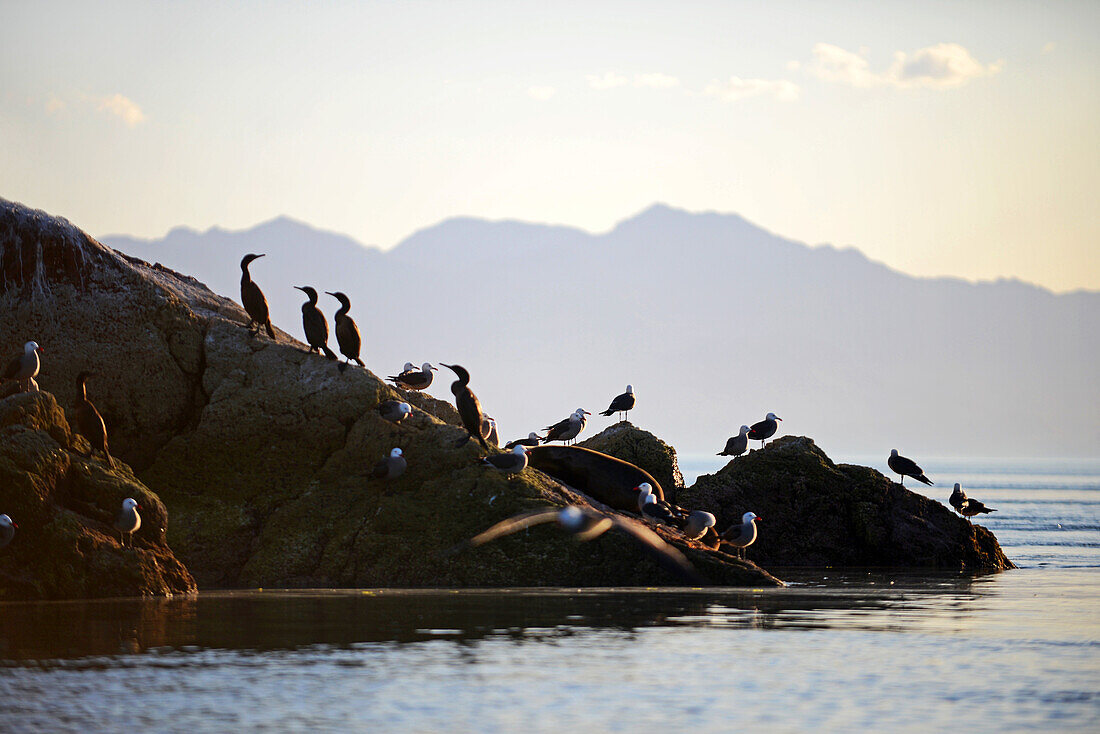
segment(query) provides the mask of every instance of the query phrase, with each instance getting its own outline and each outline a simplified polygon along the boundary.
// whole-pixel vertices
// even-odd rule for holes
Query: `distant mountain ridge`
[[[391,374],[406,361],[457,361],[472,371],[472,386],[508,437],[525,435],[567,415],[578,406],[598,411],[630,381],[639,393],[633,420],[688,452],[717,452],[737,427],[773,411],[785,418],[782,431],[813,436],[832,453],[901,450],[912,455],[1096,455],[1099,431],[1100,292],[1059,294],[1018,281],[972,283],[956,278],[917,278],[895,271],[853,249],[806,245],[768,232],[737,215],[688,212],[656,204],[601,235],[563,226],[457,218],[420,230],[385,252],[283,217],[243,231],[175,229],[160,241],[108,235],[101,241],[121,251],[196,276],[217,292],[239,300],[239,259],[248,252],[268,253],[251,268],[272,306],[273,319],[280,328],[301,335],[299,284],[347,292],[364,335],[364,359],[376,373]],[[449,375],[440,375],[431,391],[446,398]],[[337,302],[322,295],[322,308],[331,315]]]

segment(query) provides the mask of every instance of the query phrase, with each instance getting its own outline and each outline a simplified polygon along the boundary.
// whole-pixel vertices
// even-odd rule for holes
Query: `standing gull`
[[[634,488],[638,493],[638,510],[643,520],[673,525],[677,523],[677,516],[668,503],[662,500],[658,500],[652,490],[652,486],[646,481]]]
[[[87,399],[86,386],[86,379],[90,376],[94,376],[92,372],[82,371],[77,378],[77,382],[80,398],[75,409],[76,422],[79,433],[89,441],[90,446],[88,455],[90,459],[95,450],[100,451],[106,458],[109,467],[113,467],[113,460],[109,452],[107,435],[104,421],[101,415],[92,403]]]
[[[528,451],[526,447],[522,446],[515,446],[511,452],[491,455],[483,458],[482,463],[492,466],[502,471],[507,474],[517,474],[523,471],[528,465]]]
[[[268,304],[264,295],[259,287],[250,277],[249,264],[256,259],[266,256],[263,254],[248,254],[242,258],[240,265],[242,271],[241,284],[241,292],[242,304],[250,320],[248,326],[251,336],[257,334],[260,328],[264,327],[269,337],[275,339],[275,334],[270,319]]]
[[[300,290],[306,294],[308,301],[302,305],[303,326],[310,353],[317,351],[322,352],[330,359],[337,360],[337,355],[326,345],[329,334],[327,322],[323,314],[317,306],[318,300],[317,290],[309,286],[302,287],[294,285],[294,288]]]
[[[463,446],[472,438],[476,438],[484,448],[489,449],[488,445],[481,431],[482,415],[481,405],[477,397],[469,387],[470,376],[467,370],[459,365],[440,364],[454,371],[458,379],[452,383],[451,390],[455,398],[456,406],[463,425],[469,435],[458,446]]]
[[[586,424],[586,416],[591,414],[580,407],[574,413],[567,418],[555,424],[544,429],[548,433],[543,440],[543,444],[552,441],[560,441],[567,442],[576,438],[583,430]]]
[[[614,413],[624,413],[627,417],[630,410],[634,408],[636,402],[633,387],[628,384],[626,388],[626,392],[615,397],[607,410],[600,413],[604,416],[610,416]],[[626,420],[625,416],[622,420]]]
[[[743,559],[745,549],[754,543],[757,538],[757,530],[755,522],[763,520],[752,512],[746,512],[742,518],[741,524],[732,526],[721,535],[721,540],[732,545],[737,549],[738,557]]]
[[[960,484],[956,483],[949,501],[952,507],[960,514],[964,516],[968,519],[979,514],[987,514],[998,510],[991,508],[987,508],[982,502],[968,498],[966,494],[961,488]]]
[[[904,487],[904,476],[910,476],[927,485],[933,485],[933,482],[926,477],[922,469],[914,462],[910,459],[899,455],[897,449],[892,449],[888,461],[888,465],[891,470],[901,476],[900,484]]]
[[[128,498],[123,501],[122,506],[114,521],[114,528],[120,531],[120,537],[125,548],[125,536],[129,536],[129,547],[133,547],[132,536],[140,528],[141,522],[141,518],[137,511],[139,508],[138,503],[133,498]]]
[[[738,456],[742,454],[747,450],[748,442],[748,435],[750,428],[746,425],[742,425],[739,434],[728,439],[722,452],[717,453],[720,456]]]
[[[40,360],[38,355],[44,351],[35,341],[29,341],[24,344],[24,350],[22,354],[14,358],[9,362],[0,376],[0,380],[15,380],[22,384],[24,390],[38,390],[34,377],[38,375],[40,368]]]
[[[380,403],[377,410],[379,414],[383,419],[395,424],[399,424],[403,420],[412,413],[412,407],[409,403],[393,400],[388,400]]]
[[[682,529],[682,531],[689,540],[699,540],[705,535],[708,529],[714,527],[716,523],[716,518],[712,513],[701,510],[696,510],[689,513],[686,523]]]
[[[963,490],[962,492],[960,483],[955,483],[952,493],[949,499],[949,503],[956,511],[961,513],[963,507],[968,499],[966,494]]]
[[[387,457],[376,464],[373,468],[368,479],[373,480],[384,479],[386,480],[398,478],[404,473],[407,467],[407,463],[400,448],[393,448]]]
[[[761,447],[763,447],[765,441],[776,433],[778,426],[777,421],[783,420],[770,411],[764,420],[756,423],[751,426],[747,435],[748,439],[761,441]]]
[[[420,391],[425,389],[432,384],[433,378],[432,371],[437,369],[429,363],[424,363],[421,370],[417,370],[412,363],[407,362],[399,375],[395,376],[389,376],[387,379],[393,382],[397,386],[403,389]]]
[[[349,362],[354,360],[361,368],[366,366],[359,357],[361,348],[361,335],[356,323],[348,314],[351,306],[349,297],[341,292],[325,292],[335,298],[341,303],[341,308],[334,314],[334,329],[340,351],[346,358],[339,368],[341,372],[345,371]]]
[[[0,550],[8,545],[13,539],[17,526],[7,514],[0,514]]]
[[[526,439],[520,439],[508,442],[504,447],[506,449],[511,449],[516,446],[535,447],[540,444],[541,438],[537,433],[531,432]]]

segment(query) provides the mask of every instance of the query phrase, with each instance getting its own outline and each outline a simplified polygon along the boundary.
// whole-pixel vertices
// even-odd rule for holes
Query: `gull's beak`
[[[36,351],[42,353],[44,353],[44,349],[43,348],[39,346],[40,347],[36,347]]]
[[[776,420],[782,421],[783,419],[777,416],[776,415]]]
[[[757,516],[759,517],[754,518],[755,521],[762,521],[763,519],[764,518]]]
[[[438,368],[433,366],[429,368],[433,371],[438,371]]]

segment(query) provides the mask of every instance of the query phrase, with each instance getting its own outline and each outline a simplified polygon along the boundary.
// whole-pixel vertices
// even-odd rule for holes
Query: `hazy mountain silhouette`
[[[972,283],[955,278],[914,278],[869,260],[857,250],[807,246],[772,234],[735,215],[685,212],[657,204],[603,234],[522,222],[455,218],[417,232],[386,253],[282,217],[241,232],[174,230],[160,241],[108,236],[102,241],[127,253],[196,276],[216,291],[239,300],[239,259],[248,252],[268,253],[252,267],[253,277],[265,289],[276,325],[301,337],[299,284],[348,293],[364,336],[363,359],[376,374],[392,374],[406,361],[456,361],[472,371],[472,386],[509,439],[543,427],[581,406],[596,412],[632,382],[639,400],[631,419],[688,452],[717,452],[742,423],[753,423],[772,410],[785,419],[780,431],[813,436],[829,451],[888,454],[895,446],[908,455],[1093,456],[1100,441],[1100,292],[1058,294],[1018,281]],[[450,375],[441,373],[432,392],[447,398]],[[331,316],[338,303],[322,295],[322,308]],[[596,416],[589,428],[598,431],[612,420]]]

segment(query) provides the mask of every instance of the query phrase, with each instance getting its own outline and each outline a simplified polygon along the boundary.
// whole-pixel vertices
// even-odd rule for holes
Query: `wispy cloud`
[[[662,89],[675,87],[680,85],[680,81],[677,77],[661,73],[649,73],[635,75],[633,83],[635,87],[645,87]]]
[[[57,96],[52,94],[51,94],[45,105],[46,112],[51,115],[57,115],[64,111],[67,107],[66,102]]]
[[[601,75],[587,75],[586,78],[590,87],[597,90],[604,90],[627,85],[629,82],[629,78],[615,72],[606,72]]]
[[[546,101],[553,97],[556,93],[556,88],[552,86],[532,86],[527,89],[527,95],[533,99],[540,101]]]
[[[768,97],[780,101],[794,101],[798,99],[800,89],[798,85],[787,80],[743,79],[732,75],[726,82],[714,80],[704,88],[703,94],[731,102],[735,102],[752,97]]]
[[[147,119],[140,106],[130,99],[116,92],[116,94],[98,99],[97,111],[106,113],[119,118],[129,127],[136,127]]]
[[[679,78],[671,75],[657,72],[636,74],[632,77],[613,71],[609,71],[599,75],[587,75],[586,79],[590,88],[597,90],[606,90],[629,85],[638,88],[669,89],[679,86],[681,82]]]
[[[895,52],[893,62],[889,68],[880,72],[874,71],[866,57],[867,49],[854,52],[826,43],[818,43],[812,48],[813,61],[805,67],[813,75],[826,81],[864,88],[878,86],[889,86],[897,88],[945,88],[961,86],[973,79],[998,73],[1003,67],[1002,61],[984,65],[977,61],[964,46],[952,43],[942,43],[917,50],[911,54],[899,51]]]

